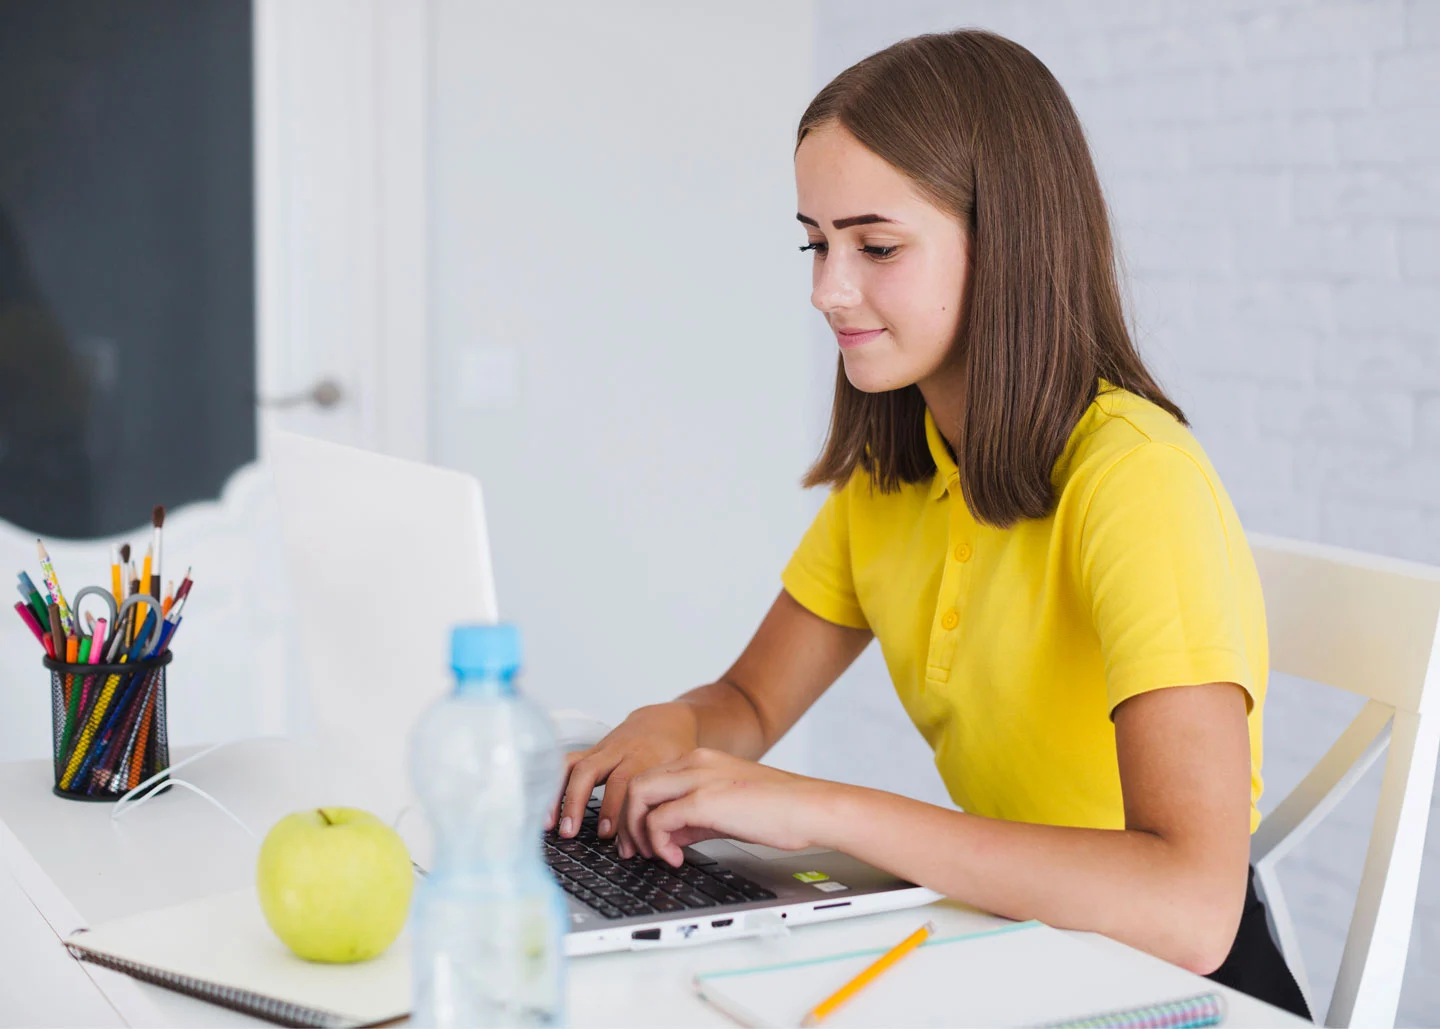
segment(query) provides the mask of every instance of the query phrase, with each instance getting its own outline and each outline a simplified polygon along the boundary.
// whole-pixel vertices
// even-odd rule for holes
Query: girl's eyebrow
[[[838,230],[858,225],[881,223],[897,223],[893,220],[874,213],[839,219],[832,222],[833,227]],[[797,221],[819,228],[818,222],[800,213],[796,213]]]

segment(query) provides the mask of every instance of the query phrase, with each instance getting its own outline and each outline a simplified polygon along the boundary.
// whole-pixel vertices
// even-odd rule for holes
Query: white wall
[[[432,65],[431,236],[433,367],[432,437],[437,461],[477,473],[485,490],[502,616],[517,622],[527,638],[528,686],[551,703],[581,706],[609,719],[713,679],[733,660],[780,589],[779,574],[807,522],[798,480],[811,456],[806,417],[809,382],[809,270],[795,213],[792,153],[795,126],[810,96],[813,13],[809,2],[479,4],[464,0],[434,0]],[[787,740],[788,761],[799,762],[798,740]]]
[[[888,0],[828,0],[816,9],[817,88],[854,61],[905,36],[972,25],[994,30],[1032,48],[1066,87],[1090,137],[1131,273],[1142,345],[1214,460],[1248,528],[1440,563],[1440,133],[1440,2],[1277,0],[1004,0]],[[813,735],[836,745],[815,751],[816,772],[936,796],[939,783],[887,688],[883,666],[869,655],[812,713]],[[1312,984],[1328,996],[1350,915],[1379,779],[1358,790],[1281,869],[1303,939]],[[1267,811],[1335,738],[1357,706],[1350,697],[1277,678],[1266,712]],[[1399,1022],[1433,1026],[1440,1007],[1440,831],[1431,829]]]

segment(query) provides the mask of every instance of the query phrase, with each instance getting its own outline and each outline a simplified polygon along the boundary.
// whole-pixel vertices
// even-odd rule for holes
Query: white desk
[[[0,877],[10,873],[52,928],[49,940],[35,918],[0,921],[0,953],[51,943],[74,928],[251,884],[259,842],[201,797],[177,788],[112,822],[112,805],[69,801],[53,796],[48,761],[0,763]],[[640,953],[618,953],[574,959],[569,965],[570,1017],[575,1026],[733,1026],[729,1020],[693,995],[690,978],[698,971],[802,958],[874,944],[877,924],[883,939],[900,939],[918,924],[920,912],[914,909],[793,930],[789,935]],[[215,796],[260,836],[283,814],[308,807],[338,805],[363,807],[389,820],[404,800],[397,786],[367,781],[363,768],[343,767],[313,747],[286,740],[260,738],[222,748],[179,774]],[[128,1025],[264,1025],[254,1019],[87,965],[84,981],[42,955],[47,975],[15,981],[12,968],[0,973],[0,1026],[36,1023],[36,1012],[53,1011],[52,1025],[94,1025],[105,1001]],[[1195,993],[1216,990],[1226,994],[1232,1026],[1303,1026],[1310,1023],[1197,977]],[[944,934],[990,927],[1002,921],[956,904],[942,903],[923,909]],[[1076,934],[1142,973],[1150,958],[1100,936]]]

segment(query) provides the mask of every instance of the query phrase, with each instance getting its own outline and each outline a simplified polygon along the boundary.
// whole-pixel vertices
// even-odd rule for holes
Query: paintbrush
[[[156,505],[152,512],[153,538],[152,542],[153,560],[149,582],[141,584],[147,587],[151,596],[159,600],[161,595],[162,569],[162,529],[167,511],[163,505]],[[163,612],[156,617],[163,616]]]

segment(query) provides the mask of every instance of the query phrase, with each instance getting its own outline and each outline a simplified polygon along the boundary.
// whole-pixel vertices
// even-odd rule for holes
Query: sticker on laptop
[[[827,874],[819,871],[802,871],[793,873],[793,877],[804,883],[816,883],[825,881],[830,878]]]
[[[849,888],[845,885],[834,880],[821,882],[811,884],[818,890],[829,892],[841,891]]]

